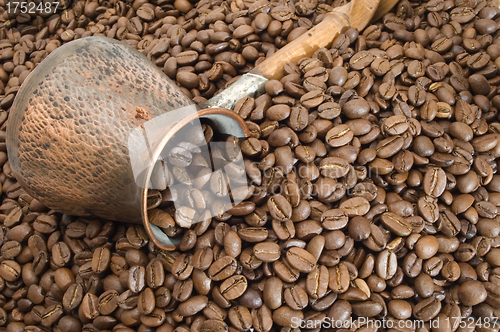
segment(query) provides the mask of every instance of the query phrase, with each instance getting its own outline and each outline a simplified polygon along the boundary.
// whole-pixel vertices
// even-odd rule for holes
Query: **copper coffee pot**
[[[140,52],[118,41],[102,37],[89,37],[70,42],[52,52],[29,76],[19,91],[12,107],[7,128],[7,149],[12,170],[22,187],[31,195],[50,208],[60,212],[78,216],[96,216],[107,219],[132,223],[143,223],[153,242],[161,248],[172,249],[179,240],[170,239],[159,228],[149,224],[147,212],[147,190],[152,188],[151,179],[163,148],[175,134],[187,124],[200,119],[209,119],[216,132],[244,137],[249,133],[244,120],[234,112],[218,108],[200,110],[164,73]]]

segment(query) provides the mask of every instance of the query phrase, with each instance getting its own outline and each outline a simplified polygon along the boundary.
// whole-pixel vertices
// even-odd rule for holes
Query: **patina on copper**
[[[147,183],[138,184],[131,166],[131,156],[138,156],[128,150],[131,131],[146,126],[157,117],[183,108],[187,109],[197,107],[165,74],[140,52],[120,42],[102,37],[88,37],[71,42],[55,50],[28,76],[18,93],[10,112],[7,130],[7,148],[12,169],[21,186],[31,195],[50,208],[60,212],[78,216],[95,216],[112,220],[135,223],[143,222],[153,242],[161,248],[174,249],[153,236],[145,211]],[[213,108],[185,114],[168,124],[159,135],[157,141],[151,144],[154,148],[154,155],[167,144],[169,139],[186,124],[196,117],[209,117],[216,130],[241,137],[249,134],[243,119],[233,112],[227,110]],[[151,159],[151,151],[144,151],[140,161],[145,163],[149,181],[156,159]]]

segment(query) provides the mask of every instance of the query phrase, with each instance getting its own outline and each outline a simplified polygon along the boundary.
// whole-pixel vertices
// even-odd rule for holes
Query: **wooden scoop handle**
[[[268,79],[281,79],[284,75],[283,67],[287,62],[291,62],[295,63],[302,58],[311,55],[317,50],[326,46],[331,43],[334,38],[340,33],[343,28],[350,27],[350,22],[346,15],[336,12],[326,14],[322,22],[318,24],[299,37],[276,52],[253,69],[251,73],[263,76]]]

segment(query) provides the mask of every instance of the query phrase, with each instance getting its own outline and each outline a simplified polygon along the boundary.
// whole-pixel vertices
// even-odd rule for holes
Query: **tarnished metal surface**
[[[161,248],[170,250],[175,242],[163,236],[156,237],[149,226],[146,210],[146,196],[150,180],[156,160],[169,139],[187,123],[198,118],[209,118],[216,131],[242,137],[249,134],[243,119],[232,111],[216,109],[198,111],[196,106],[164,73],[142,54],[121,42],[102,37],[88,37],[71,42],[55,50],[30,74],[19,91],[11,109],[7,131],[7,146],[11,167],[20,184],[34,197],[50,208],[65,213],[80,216],[91,215],[124,222],[144,223],[147,230],[154,243]]]
[[[264,93],[264,87],[269,80],[261,76],[249,73],[245,74],[223,91],[199,106],[202,108],[206,108],[217,107],[232,110],[238,100],[246,96],[253,97],[257,97]]]
[[[141,222],[140,206],[141,198],[132,175],[127,146],[127,139],[131,130],[165,112],[193,104],[163,73],[142,54],[120,42],[101,37],[91,37],[77,40],[56,49],[29,75],[17,95],[11,111],[7,131],[7,145],[10,163],[18,181],[35,197],[50,208],[73,215],[96,215],[108,219]]]

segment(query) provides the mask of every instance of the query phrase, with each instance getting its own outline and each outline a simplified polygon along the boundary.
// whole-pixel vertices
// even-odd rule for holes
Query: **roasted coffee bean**
[[[198,295],[198,296],[191,297],[190,299],[180,304],[177,310],[181,316],[192,316],[201,311],[206,307],[208,303],[208,299],[207,297],[202,295]]]
[[[261,242],[265,240],[268,236],[268,231],[266,228],[262,227],[247,227],[249,228],[245,228],[238,230],[238,233],[241,239],[247,242]]]
[[[296,310],[301,310],[307,306],[308,304],[308,296],[306,292],[305,292],[303,288],[297,285],[285,289],[284,293],[284,297],[285,303],[293,309]]]
[[[492,4],[433,0],[411,4],[403,0],[384,18],[361,31],[351,28],[336,37],[329,49],[321,47],[312,56],[282,65],[284,75],[268,81],[262,94],[235,100],[234,111],[244,118],[250,134],[242,140],[221,133],[206,120],[175,135],[176,143],[164,149],[163,174],[151,178],[157,189],[147,192],[148,219],[158,231],[179,239],[181,243],[173,252],[158,249],[142,226],[105,222],[95,217],[73,217],[55,212],[25,192],[25,184],[16,183],[14,163],[5,152],[0,152],[4,196],[0,208],[2,218],[0,280],[3,305],[0,314],[0,324],[9,331],[46,329],[170,331],[292,330],[294,320],[332,319],[346,322],[352,315],[393,320],[419,319],[430,323],[433,330],[458,330],[458,317],[494,317],[498,306],[498,215],[500,179],[496,174],[500,126],[498,122],[497,70],[499,66],[498,11]],[[0,37],[0,99],[1,147],[6,148],[5,136],[11,129],[16,96],[31,78],[27,75],[62,43],[93,35],[102,35],[122,41],[150,58],[190,99],[202,104],[290,42],[303,35],[337,5],[303,1],[290,5],[262,1],[214,4],[177,0],[171,4],[78,2],[46,16],[10,13]],[[129,88],[148,92],[148,78],[140,77]],[[109,76],[107,66],[115,66],[112,55],[101,70],[103,85]],[[86,134],[86,122],[73,118]],[[59,105],[56,92],[49,104]],[[154,78],[152,85],[163,84],[161,78]],[[106,96],[105,87],[97,97]]]
[[[292,208],[290,204],[283,195],[278,194],[274,195],[268,199],[267,207],[272,217],[280,221],[284,221],[291,218]]]
[[[395,253],[387,249],[379,253],[376,260],[375,267],[378,276],[385,280],[391,279],[395,275],[398,264],[397,263],[397,258]]]
[[[164,283],[165,277],[165,272],[162,264],[160,260],[156,259],[154,259],[149,262],[146,268],[146,282],[149,287],[153,289],[159,288]]]
[[[98,301],[98,309],[101,315],[108,315],[112,313],[118,306],[118,292],[115,290],[108,290],[99,296]]]
[[[440,168],[433,168],[428,170],[425,174],[423,182],[424,190],[426,194],[435,197],[439,197],[443,192],[445,188],[446,184],[446,175],[444,171]]]
[[[349,169],[348,164],[344,159],[336,157],[329,157],[325,158],[320,162],[319,167],[321,174],[327,177],[334,178],[334,179],[339,178],[344,176],[348,173]]]
[[[271,277],[266,280],[264,285],[263,296],[264,304],[271,309],[275,309],[282,305],[283,297],[283,283],[280,278],[275,277]]]
[[[419,239],[415,244],[414,248],[416,253],[419,257],[423,259],[427,259],[435,255],[439,249],[439,245],[438,241],[434,236],[428,235],[429,236],[424,236],[420,238]]]
[[[367,199],[363,197],[354,197],[346,200],[340,204],[339,208],[347,213],[347,215],[351,217],[354,216],[360,216],[364,215],[369,211],[370,207],[370,205]]]
[[[459,297],[461,301],[464,305],[473,306],[482,302],[486,300],[487,294],[486,290],[481,282],[476,280],[468,280],[460,286],[459,291]]]
[[[145,268],[142,266],[133,266],[129,269],[128,273],[127,284],[130,290],[134,293],[138,293],[142,291],[142,290],[145,286]]]
[[[49,306],[42,315],[41,318],[41,324],[46,327],[52,326],[52,325],[56,323],[63,314],[63,309],[61,305],[59,304],[54,304],[50,306]],[[84,316],[86,311],[83,308]]]
[[[280,248],[278,244],[270,242],[263,242],[256,244],[253,248],[253,253],[256,258],[263,262],[273,262],[279,259],[280,257]]]
[[[365,99],[361,98],[356,98],[358,99],[353,99],[348,101],[343,105],[341,105],[345,114],[348,118],[353,119],[361,118],[367,115],[370,109],[370,107],[368,103]],[[336,131],[337,134],[340,134],[339,138],[344,137],[345,134],[341,134],[343,131]],[[347,137],[349,137],[349,132],[346,133]],[[327,141],[328,143],[328,138]]]
[[[439,210],[438,206],[437,199],[434,198],[426,195],[418,199],[418,208],[423,218],[427,221],[433,223],[439,219]]]
[[[247,288],[248,283],[246,278],[244,276],[236,275],[237,276],[232,276],[227,279],[222,283],[220,287],[220,291],[223,297],[228,300],[233,300],[237,298],[243,294]]]
[[[352,131],[348,125],[343,124],[337,126],[333,128],[328,131],[325,137],[326,143],[333,147],[337,147],[345,145],[349,143],[353,139],[354,135]]]
[[[316,266],[316,260],[313,255],[304,249],[297,247],[292,247],[287,251],[286,256],[288,261],[292,267],[302,272],[308,273],[312,271]]]
[[[413,309],[413,316],[424,321],[428,321],[436,317],[441,309],[441,302],[433,296],[431,296],[425,299],[424,299],[417,303]]]
[[[404,218],[395,213],[391,212],[386,212],[382,214],[380,219],[385,226],[389,229],[396,234],[400,236],[407,236],[411,233],[412,229],[411,224]]]
[[[236,271],[237,267],[237,262],[233,257],[229,256],[223,256],[214,261],[210,266],[208,270],[208,275],[215,281],[217,281],[225,279],[232,275]]]
[[[347,225],[349,220],[347,213],[343,210],[339,209],[333,209],[331,210],[327,210],[322,213],[320,218],[322,226],[326,229],[329,230],[341,229]]]
[[[151,314],[144,316],[140,316],[140,321],[144,326],[149,327],[151,328],[160,326],[164,322],[166,318],[165,311],[159,308],[155,308]]]
[[[110,262],[111,254],[109,249],[104,247],[100,247],[95,250],[93,254],[92,263],[92,270],[97,273],[101,273],[105,271],[109,266]]]
[[[262,331],[269,331],[272,327],[273,323],[272,312],[266,305],[264,305],[258,309],[252,309],[251,314],[254,328],[258,329]]]
[[[291,308],[287,306],[282,306],[273,312],[273,321],[277,324],[284,327],[291,327],[295,324],[292,322],[301,320],[305,317],[302,311],[294,310]]]
[[[80,305],[83,298],[85,294],[82,286],[78,283],[71,284],[64,294],[62,301],[62,302],[64,309],[68,310],[72,310],[76,308]]]
[[[228,316],[229,319],[232,324],[236,329],[241,330],[246,330],[251,328],[252,326],[252,317],[250,311],[245,306],[239,305],[229,309]]]
[[[350,280],[349,272],[346,265],[341,263],[329,269],[329,288],[336,293],[342,293],[346,292],[349,286]]]
[[[100,315],[99,311],[98,310],[98,305],[99,301],[97,296],[91,293],[87,293],[83,298],[81,306],[81,309],[84,316],[89,319],[94,319]]]

